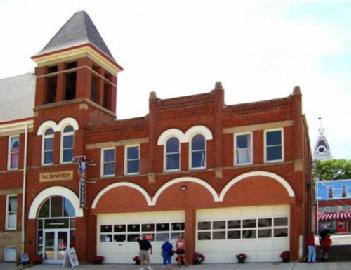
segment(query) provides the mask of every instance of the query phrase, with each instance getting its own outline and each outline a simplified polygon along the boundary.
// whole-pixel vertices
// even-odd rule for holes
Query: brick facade
[[[76,56],[77,66],[75,70],[77,76],[75,98],[71,100],[64,100],[65,78],[64,59],[55,60],[54,64],[58,64],[57,79],[56,102],[47,104],[45,100],[49,64],[36,67],[37,81],[36,85],[33,123],[28,135],[28,156],[26,172],[26,208],[25,249],[31,257],[37,253],[37,219],[29,216],[35,200],[39,198],[44,191],[53,186],[63,187],[75,193],[78,199],[79,189],[79,179],[76,163],[61,164],[60,160],[61,144],[61,131],[57,129],[54,133],[53,153],[53,165],[42,166],[42,135],[38,135],[38,130],[50,120],[57,126],[64,119],[71,118],[75,120],[79,127],[74,133],[74,156],[85,156],[95,166],[88,166],[87,174],[86,205],[83,210],[83,216],[75,218],[75,245],[80,261],[90,261],[97,253],[97,215],[104,213],[132,213],[136,212],[182,210],[185,214],[185,236],[187,240],[187,254],[189,261],[195,250],[196,240],[196,210],[201,209],[216,209],[243,206],[290,205],[289,247],[292,259],[297,260],[303,239],[311,228],[310,221],[310,168],[311,160],[307,127],[302,110],[301,92],[297,86],[289,97],[236,105],[226,105],[224,101],[224,90],[219,82],[211,92],[197,95],[167,99],[159,99],[154,92],[149,95],[149,113],[144,117],[122,120],[116,119],[117,72],[106,79],[104,68],[89,57]],[[16,171],[7,171],[8,133],[3,132],[0,136],[0,237],[7,237],[3,222],[5,214],[4,194],[14,189],[21,193],[23,177],[24,135],[23,130],[11,132],[21,134],[19,162],[20,166]],[[180,143],[180,170],[172,172],[164,171],[164,145],[157,142],[163,133],[173,128],[189,139]],[[206,161],[205,168],[195,170],[191,169],[189,159],[191,150],[189,141],[200,127],[208,130],[213,138],[206,140]],[[264,141],[265,131],[277,128],[283,130],[283,161],[269,163],[265,161],[265,148]],[[234,165],[234,135],[244,132],[252,132],[252,165]],[[140,169],[137,175],[125,175],[125,148],[129,145],[140,145]],[[101,177],[101,150],[108,147],[115,149],[115,176]],[[42,173],[56,173],[69,170],[74,173],[72,179],[47,181],[40,181]],[[99,75],[99,96],[96,102],[92,101],[91,84],[93,75]],[[21,194],[18,199],[18,212],[17,233],[21,228]],[[109,95],[104,95],[104,85],[107,81],[109,86]],[[148,202],[142,191],[146,192],[152,203]],[[99,67],[98,73],[93,69],[95,65]],[[104,103],[103,99],[108,97],[109,101]],[[46,198],[42,198],[41,204],[45,202]],[[100,196],[104,188],[106,192]]]

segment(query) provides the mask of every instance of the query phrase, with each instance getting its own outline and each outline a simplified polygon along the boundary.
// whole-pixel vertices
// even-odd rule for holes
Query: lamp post
[[[318,202],[319,196],[318,192],[319,178],[317,178],[316,181],[315,185],[316,207],[316,233],[318,236],[319,232],[319,215],[318,217],[319,209]]]

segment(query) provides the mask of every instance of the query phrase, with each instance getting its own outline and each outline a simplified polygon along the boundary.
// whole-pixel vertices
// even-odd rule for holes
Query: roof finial
[[[223,90],[223,87],[221,82],[219,81],[215,83],[215,87],[214,90]]]
[[[157,96],[155,91],[151,91],[149,97],[149,99],[157,99]]]
[[[293,92],[294,95],[301,95],[301,91],[300,86],[295,86]]]
[[[324,129],[322,125],[322,117],[318,117],[318,119],[320,122],[320,126],[318,130],[321,136],[325,135],[324,134]]]

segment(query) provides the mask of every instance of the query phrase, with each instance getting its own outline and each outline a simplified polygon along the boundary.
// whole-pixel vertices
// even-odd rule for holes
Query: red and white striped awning
[[[337,212],[335,213],[323,213],[319,215],[319,221],[338,221],[351,220],[351,212]]]

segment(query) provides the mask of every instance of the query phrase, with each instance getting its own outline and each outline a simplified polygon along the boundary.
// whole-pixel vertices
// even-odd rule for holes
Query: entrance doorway
[[[47,199],[41,206],[38,215],[38,227],[37,254],[42,257],[45,263],[55,264],[59,264],[63,262],[66,249],[75,245],[75,211],[70,201],[63,197],[55,196]]]
[[[49,263],[61,263],[64,258],[65,253],[66,249],[70,246],[70,231],[68,230],[56,229],[58,230],[44,230],[44,240],[43,251],[42,251],[44,255],[44,262]]]

